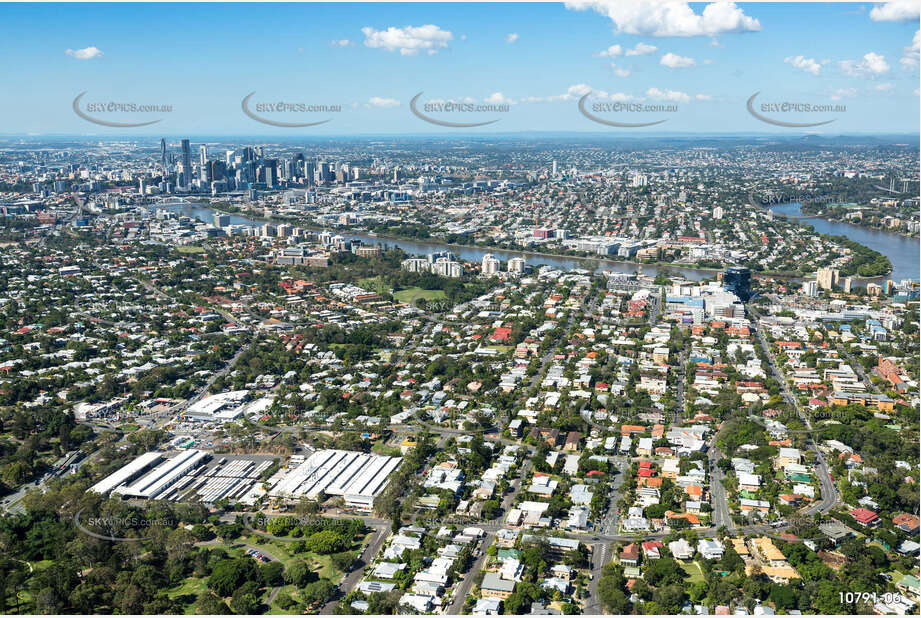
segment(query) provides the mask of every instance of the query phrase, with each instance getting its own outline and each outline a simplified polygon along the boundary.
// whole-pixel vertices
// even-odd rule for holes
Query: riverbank
[[[519,256],[528,258],[556,260],[567,260],[587,265],[619,267],[620,271],[630,274],[623,268],[633,266],[635,271],[651,271],[651,275],[662,274],[666,276],[673,270],[681,274],[696,273],[696,280],[712,277],[723,271],[725,267],[718,268],[702,267],[683,263],[662,261],[641,262],[559,252],[538,251],[521,248],[510,248],[471,243],[450,242],[434,237],[424,238],[388,233],[379,233],[366,229],[343,226],[334,228],[337,233],[371,243],[391,244],[410,243],[422,246],[428,245],[435,249],[448,249],[454,252],[475,251],[494,254],[500,259]],[[246,219],[253,224],[265,223],[290,224],[315,231],[326,231],[330,228],[303,221],[295,217],[267,216],[251,210],[227,210],[205,201],[187,201],[182,204]],[[804,279],[803,275],[786,271],[752,271],[752,277],[769,277],[790,281],[800,281]]]
[[[845,222],[838,222],[803,213],[801,202],[792,202],[767,206],[756,201],[749,193],[749,203],[754,208],[772,212],[776,216],[789,218],[809,224],[815,233],[831,237],[842,237],[853,243],[870,250],[886,258],[889,264],[888,270],[883,273],[870,276],[864,275],[853,275],[854,280],[859,283],[881,282],[889,278],[898,281],[904,279],[918,281],[921,277],[919,266],[919,255],[921,251],[918,239],[886,231],[868,229]]]
[[[875,227],[864,224],[862,220],[852,220],[820,213],[821,209],[817,212],[807,204],[800,207],[804,217],[815,218],[820,218],[826,221],[851,225],[871,232],[881,232],[910,239],[921,240],[921,235],[883,227]],[[876,217],[883,217],[886,215],[875,214]]]

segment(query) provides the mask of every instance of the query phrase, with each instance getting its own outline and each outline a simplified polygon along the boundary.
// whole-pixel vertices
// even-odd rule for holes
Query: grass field
[[[141,428],[138,424],[130,423],[126,423],[118,426],[122,431],[127,432],[132,432],[136,431]]]
[[[371,449],[374,453],[379,455],[400,457],[402,454],[400,448],[389,446],[382,441],[378,441],[373,444]]]
[[[180,599],[183,603],[183,614],[195,614],[195,602],[199,594],[207,589],[207,580],[203,578],[188,578],[182,584],[167,592],[168,596],[172,599]]]
[[[358,287],[380,294],[389,294],[390,288],[384,284],[383,279],[379,276],[362,279],[357,282]]]
[[[436,300],[440,300],[446,298],[446,293],[442,290],[427,290],[417,287],[413,287],[393,293],[394,298],[400,302],[412,305],[420,298],[427,301]]]
[[[205,253],[205,248],[195,245],[182,245],[175,248],[179,253],[194,254]]]
[[[221,548],[234,557],[242,557],[246,555],[246,546],[253,547],[276,558],[287,567],[293,560],[305,560],[319,577],[337,583],[345,573],[333,565],[331,555],[321,555],[307,552],[296,554],[292,552],[289,542],[271,540],[256,534],[250,534],[227,544],[221,543],[209,545],[209,549]],[[187,578],[183,583],[167,591],[168,596],[173,599],[179,599],[183,604],[183,614],[195,614],[195,601],[199,594],[207,589],[207,578]],[[351,549],[356,555],[371,539],[373,533],[368,533],[353,543]],[[297,594],[298,588],[292,585],[283,585],[280,591],[286,591],[297,601],[302,602]],[[273,602],[266,613],[271,614],[288,614]],[[263,601],[267,600],[273,588],[269,587],[264,592]]]
[[[689,578],[689,583],[694,583],[700,581],[704,581],[704,576],[699,566],[696,562],[688,562],[678,561],[681,567],[685,572]]]

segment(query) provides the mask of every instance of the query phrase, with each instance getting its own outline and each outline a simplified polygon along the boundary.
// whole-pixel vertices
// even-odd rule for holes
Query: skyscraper
[[[200,145],[200,166],[205,167],[207,163],[207,150],[206,145]]]
[[[191,162],[190,143],[188,139],[181,139],[181,163],[182,169],[179,182],[176,184],[185,189],[189,187],[191,183]]]
[[[274,188],[277,183],[277,160],[273,159],[266,159],[264,162],[264,169],[265,183],[267,188]]]
[[[483,256],[481,264],[481,270],[483,275],[492,275],[499,272],[500,264],[499,260],[494,257],[493,254],[490,253]]]
[[[209,176],[212,181],[220,181],[224,179],[226,172],[227,166],[223,161],[217,160],[209,161],[207,167],[209,170]]]
[[[729,267],[724,271],[723,278],[723,289],[735,294],[742,302],[747,302],[751,296],[751,276],[750,269],[745,267]]]
[[[843,279],[843,289],[845,293],[851,293],[854,285],[854,279],[851,277],[847,277]]]
[[[838,285],[839,279],[839,272],[837,269],[829,268],[818,268],[816,279],[819,287],[824,290],[832,290]]]
[[[161,158],[161,167],[165,170],[167,166],[167,156],[166,143],[164,138],[161,138],[160,142]]]

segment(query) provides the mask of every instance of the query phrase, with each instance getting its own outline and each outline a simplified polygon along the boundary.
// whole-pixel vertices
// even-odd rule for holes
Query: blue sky
[[[580,96],[591,89],[590,103],[627,103],[678,106],[674,112],[604,112],[595,115],[626,122],[667,120],[653,130],[671,132],[795,132],[758,121],[745,110],[746,99],[760,90],[757,104],[781,102],[844,105],[845,109],[830,113],[765,113],[775,119],[795,122],[836,121],[808,130],[822,133],[919,132],[918,0],[878,4],[676,3],[670,11],[642,2],[576,0],[572,3],[368,4],[0,4],[0,55],[3,59],[0,133],[258,135],[443,134],[454,130],[425,123],[410,112],[409,102],[420,90],[427,99],[508,102],[508,112],[429,113],[443,120],[471,122],[499,119],[495,124],[462,132],[585,131],[629,134],[641,129],[613,128],[590,121],[577,110]],[[241,113],[241,99],[255,90],[252,101],[342,105],[338,113],[260,114],[273,119],[294,122],[333,119],[319,127],[281,129],[260,124]],[[98,113],[95,117],[123,122],[163,119],[157,125],[129,130],[103,127],[79,118],[70,108],[75,97],[86,90],[83,101],[173,105],[169,113]]]

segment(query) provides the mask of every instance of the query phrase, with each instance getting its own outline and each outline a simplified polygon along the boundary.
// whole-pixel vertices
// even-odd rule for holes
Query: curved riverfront
[[[903,279],[919,280],[921,276],[921,266],[918,259],[921,254],[921,245],[919,239],[889,232],[870,229],[843,222],[832,221],[819,217],[803,215],[801,202],[790,203],[769,207],[774,213],[807,222],[819,233],[845,237],[889,257],[893,269],[891,273],[884,278],[899,281]],[[880,278],[868,278],[872,280]]]
[[[567,256],[517,250],[459,245],[436,241],[421,241],[344,231],[338,233],[347,239],[357,239],[368,244],[382,244],[400,248],[408,254],[418,256],[446,250],[453,252],[462,260],[476,262],[489,252],[504,262],[516,257],[527,258],[531,264],[543,264],[563,270],[583,269],[595,272],[602,270],[631,274],[641,269],[644,274],[655,276],[660,269],[665,272],[676,273],[695,281],[713,276],[717,270],[699,269],[666,264],[652,265],[615,261],[602,258]],[[819,233],[846,237],[881,253],[890,259],[894,270],[886,277],[866,278],[861,280],[877,280],[887,278],[897,281],[904,279],[919,280],[919,239],[881,231],[870,230],[846,223],[828,221],[822,218],[803,216],[799,202],[770,207],[774,213],[808,222]],[[180,214],[211,223],[215,214],[227,215],[231,225],[259,226],[271,221],[222,212],[210,207],[186,202],[161,203],[157,206],[178,210]]]

